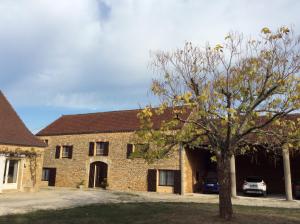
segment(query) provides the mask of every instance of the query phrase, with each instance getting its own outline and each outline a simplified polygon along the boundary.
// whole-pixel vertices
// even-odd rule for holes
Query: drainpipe
[[[231,186],[231,197],[237,197],[236,184],[236,174],[235,159],[235,155],[232,155],[230,161],[230,170]]]
[[[181,195],[184,195],[185,193],[185,161],[186,153],[184,148],[181,143],[179,146],[180,162],[181,179]]]
[[[285,186],[286,198],[287,201],[292,201],[293,199],[292,192],[291,175],[290,165],[289,148],[286,146],[288,145],[283,145],[282,150],[283,161],[284,171]]]

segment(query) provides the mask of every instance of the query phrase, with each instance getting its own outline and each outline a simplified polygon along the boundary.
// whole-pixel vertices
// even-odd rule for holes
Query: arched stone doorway
[[[108,166],[106,163],[99,161],[98,161],[90,164],[89,182],[89,186],[90,188],[101,187],[103,182],[107,177],[107,172]]]

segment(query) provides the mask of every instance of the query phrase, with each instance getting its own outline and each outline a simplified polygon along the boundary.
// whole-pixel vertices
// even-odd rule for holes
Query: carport
[[[289,191],[287,194],[286,188],[291,188],[288,182],[292,183],[297,180],[300,180],[300,153],[294,152],[290,154],[283,150],[283,156],[278,156],[274,157],[274,155],[266,153],[264,149],[263,151],[250,154],[237,156],[233,161],[235,166],[236,173],[233,173],[233,177],[236,177],[236,188],[238,192],[242,192],[242,186],[244,181],[247,176],[261,176],[267,184],[269,194],[286,194],[288,200],[291,200]],[[204,149],[181,149],[180,152],[181,176],[182,193],[192,193],[201,192],[201,186],[203,179],[214,172],[216,173],[216,163],[211,160],[212,153]]]

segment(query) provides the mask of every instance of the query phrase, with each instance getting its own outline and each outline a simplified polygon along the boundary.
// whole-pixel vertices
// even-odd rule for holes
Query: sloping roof
[[[0,144],[14,145],[25,146],[45,147],[45,144],[40,140],[33,135],[27,128],[16,112],[8,101],[0,89]]]
[[[59,118],[38,133],[36,134],[39,136],[62,135],[75,134],[101,133],[116,132],[129,132],[138,130],[140,127],[140,123],[137,115],[140,110],[125,110],[119,111],[104,112],[84,114],[70,115],[64,115]],[[157,116],[152,116],[153,128],[159,128],[162,121],[166,121],[170,119],[174,116],[171,109],[167,109],[163,115]]]

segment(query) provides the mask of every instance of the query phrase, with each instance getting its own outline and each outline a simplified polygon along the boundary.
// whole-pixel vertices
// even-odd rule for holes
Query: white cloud
[[[229,30],[238,30],[255,36],[263,26],[277,27],[284,24],[294,24],[298,32],[300,26],[298,10],[300,6],[300,2],[296,0],[255,1],[237,1],[163,0],[61,0],[57,1],[49,0],[1,0],[0,5],[0,79],[1,87],[11,95],[15,102],[28,105],[96,109],[104,109],[110,107],[134,107],[146,100],[147,90],[152,76],[154,76],[148,68],[150,50],[169,49],[182,46],[186,39],[202,46],[206,41],[219,42]]]

